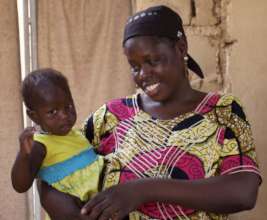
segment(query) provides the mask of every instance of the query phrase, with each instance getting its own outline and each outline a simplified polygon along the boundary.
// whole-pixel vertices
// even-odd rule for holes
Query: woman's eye
[[[131,68],[131,72],[136,74],[137,73],[141,72],[140,71],[140,68],[136,66],[132,66]]]
[[[153,59],[149,60],[149,64],[153,66],[154,66],[160,63],[161,60],[158,58]]]

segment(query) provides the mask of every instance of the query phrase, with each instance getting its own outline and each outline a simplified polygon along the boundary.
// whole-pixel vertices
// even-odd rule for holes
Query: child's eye
[[[65,107],[67,110],[72,110],[74,107],[74,105],[72,104],[70,104]]]
[[[53,116],[56,115],[58,111],[56,110],[58,109],[53,109],[47,112],[48,117],[49,116]]]

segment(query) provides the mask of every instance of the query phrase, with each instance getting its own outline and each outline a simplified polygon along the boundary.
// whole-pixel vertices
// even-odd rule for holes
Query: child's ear
[[[37,124],[39,124],[39,122],[36,112],[33,110],[27,109],[26,112],[28,116],[31,120]]]

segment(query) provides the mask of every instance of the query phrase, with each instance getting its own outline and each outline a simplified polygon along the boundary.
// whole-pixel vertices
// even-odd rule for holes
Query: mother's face
[[[186,42],[182,39],[176,42],[172,42],[167,39],[148,36],[132,37],[124,43],[124,52],[129,62],[135,83],[153,100],[163,102],[175,98],[176,96],[181,90],[187,80],[186,75],[186,69],[184,61],[184,57],[187,53],[187,47]]]

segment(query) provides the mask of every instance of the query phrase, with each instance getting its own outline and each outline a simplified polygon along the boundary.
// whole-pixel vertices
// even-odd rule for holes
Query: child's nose
[[[61,110],[59,116],[60,114],[60,118],[63,119],[67,118],[68,116],[67,112],[65,110]]]

